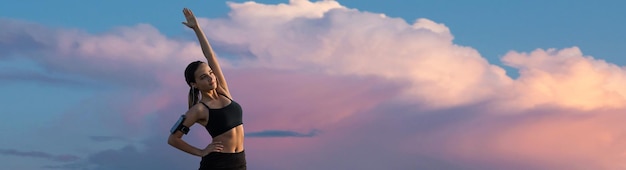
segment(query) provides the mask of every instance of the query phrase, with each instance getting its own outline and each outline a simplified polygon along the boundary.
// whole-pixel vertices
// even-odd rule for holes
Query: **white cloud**
[[[440,24],[428,19],[424,18],[418,18],[412,26],[413,28],[418,29],[426,29],[433,32],[441,34],[445,34],[451,36],[449,28],[444,25],[445,24]]]
[[[289,5],[261,5],[254,3],[231,4],[233,11],[228,19],[209,19],[205,27],[206,33],[218,43],[243,47],[255,56],[254,60],[238,61],[247,67],[262,67],[294,70],[319,71],[331,74],[366,76],[378,76],[410,85],[401,98],[422,102],[428,107],[437,108],[468,104],[482,101],[496,94],[496,90],[512,82],[502,68],[490,64],[474,49],[457,45],[452,43],[453,38],[446,26],[427,19],[418,19],[412,26],[401,19],[385,17],[377,14],[333,6],[331,11],[327,3],[337,3],[333,1],[312,2],[292,1]],[[303,7],[302,2],[316,12],[293,12]],[[267,8],[272,10],[274,15],[267,15]],[[275,14],[288,17],[276,17]]]
[[[539,49],[529,53],[510,52],[503,57],[504,63],[520,70],[520,76],[511,87],[512,92],[508,94],[515,107],[528,108],[546,106],[556,106],[584,110],[616,108],[624,107],[626,92],[626,69],[610,63],[588,56],[584,56],[578,47],[573,47],[560,50],[553,49],[543,50]]]
[[[243,19],[247,18],[252,15],[259,17],[270,18],[268,19],[275,20],[280,19],[285,20],[289,20],[300,17],[311,18],[320,18],[328,11],[334,9],[346,9],[337,2],[333,0],[324,0],[315,2],[311,2],[307,0],[289,0],[289,4],[283,4],[271,5],[261,4],[251,1],[246,2],[242,3],[238,3],[228,2],[228,6],[233,10],[229,15],[232,19]]]
[[[612,64],[584,56],[576,47],[560,50],[538,50],[528,55],[512,51],[503,58],[504,63],[520,70],[520,79],[513,79],[506,75],[503,68],[489,63],[473,48],[454,44],[451,32],[445,25],[420,17],[412,25],[401,19],[347,8],[330,1],[309,2],[305,1],[291,1],[290,4],[264,5],[251,2],[245,3],[229,3],[233,9],[229,18],[213,19],[205,20],[205,28],[208,35],[217,43],[240,47],[240,50],[248,52],[255,57],[239,61],[233,61],[244,67],[261,67],[277,69],[312,71],[333,74],[363,76],[377,76],[408,85],[400,99],[420,103],[425,109],[438,109],[489,102],[502,109],[530,109],[536,107],[563,107],[581,109],[594,109],[606,107],[616,108],[623,107],[626,90],[623,85],[625,73],[623,69]],[[305,12],[294,12],[306,7]]]

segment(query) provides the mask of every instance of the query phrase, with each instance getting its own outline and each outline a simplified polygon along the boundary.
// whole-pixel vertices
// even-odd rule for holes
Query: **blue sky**
[[[382,167],[453,169],[476,168],[480,169],[535,168],[558,167],[569,170],[574,166],[595,169],[599,167],[624,167],[618,161],[624,156],[608,150],[624,150],[623,127],[626,93],[626,30],[626,2],[614,0],[594,1],[538,0],[516,1],[477,0],[471,1],[457,0],[401,1],[339,0],[340,6],[358,11],[324,9],[325,3],[314,3],[310,11],[325,13],[319,18],[302,15],[303,20],[283,21],[280,17],[301,15],[287,12],[282,16],[268,16],[262,12],[282,3],[290,9],[298,7],[285,0],[260,0],[247,8],[231,9],[225,1],[88,1],[70,0],[48,1],[0,1],[0,79],[0,112],[4,117],[0,133],[8,139],[0,141],[0,169],[98,169],[135,168],[153,161],[156,168],[180,167],[194,168],[198,160],[166,145],[165,140],[170,123],[186,108],[186,86],[181,78],[182,70],[189,61],[202,59],[194,35],[182,25],[182,8],[189,7],[203,20],[204,29],[223,62],[234,96],[244,105],[249,165],[255,169],[291,169],[302,166],[317,169],[348,167],[357,162],[362,169]],[[199,146],[207,142],[204,131],[193,129],[188,141]],[[559,149],[572,150],[570,155],[548,151],[554,141],[566,143]],[[397,139],[388,146],[370,149],[389,138]],[[494,147],[519,143],[519,150]],[[277,165],[273,162],[283,159],[290,160],[291,164]],[[422,29],[410,28],[421,17]],[[566,164],[574,160],[586,160],[588,164]],[[530,134],[538,129],[543,130],[539,139]],[[375,46],[367,46],[370,40],[385,42]],[[450,32],[437,32],[442,23]],[[374,160],[384,160],[392,163],[375,165]],[[486,150],[476,156],[471,148]],[[229,13],[242,14],[241,18],[230,18]],[[368,14],[384,14],[388,18],[378,18]],[[75,43],[68,50],[63,42]],[[314,29],[301,29],[314,23]],[[550,138],[565,133],[562,139]],[[355,157],[342,163],[343,157]],[[522,159],[512,161],[517,153]],[[591,115],[582,119],[577,115]],[[370,155],[371,151],[384,154]],[[239,4],[247,1],[230,1]]]

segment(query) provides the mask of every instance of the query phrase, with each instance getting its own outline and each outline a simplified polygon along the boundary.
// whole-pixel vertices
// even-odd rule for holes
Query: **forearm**
[[[216,64],[217,62],[217,58],[216,60],[215,54],[203,31],[198,27],[193,28],[193,29],[196,34],[197,37],[203,53],[207,60],[208,60],[209,64]],[[214,69],[216,68],[211,68]]]
[[[179,138],[169,138],[167,143],[176,148],[192,155],[202,157],[202,150],[192,146],[187,143],[181,139]]]

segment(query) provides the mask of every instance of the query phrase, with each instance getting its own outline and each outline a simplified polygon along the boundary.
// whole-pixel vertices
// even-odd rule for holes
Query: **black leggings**
[[[245,152],[244,151],[237,153],[228,153],[212,152],[202,158],[199,170],[246,170],[246,165]]]

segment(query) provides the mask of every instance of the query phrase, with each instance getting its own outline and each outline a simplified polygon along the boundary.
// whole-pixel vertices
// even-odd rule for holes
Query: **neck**
[[[211,100],[218,99],[219,96],[216,90],[215,89],[205,92],[201,92],[202,98],[201,100],[209,101]]]

